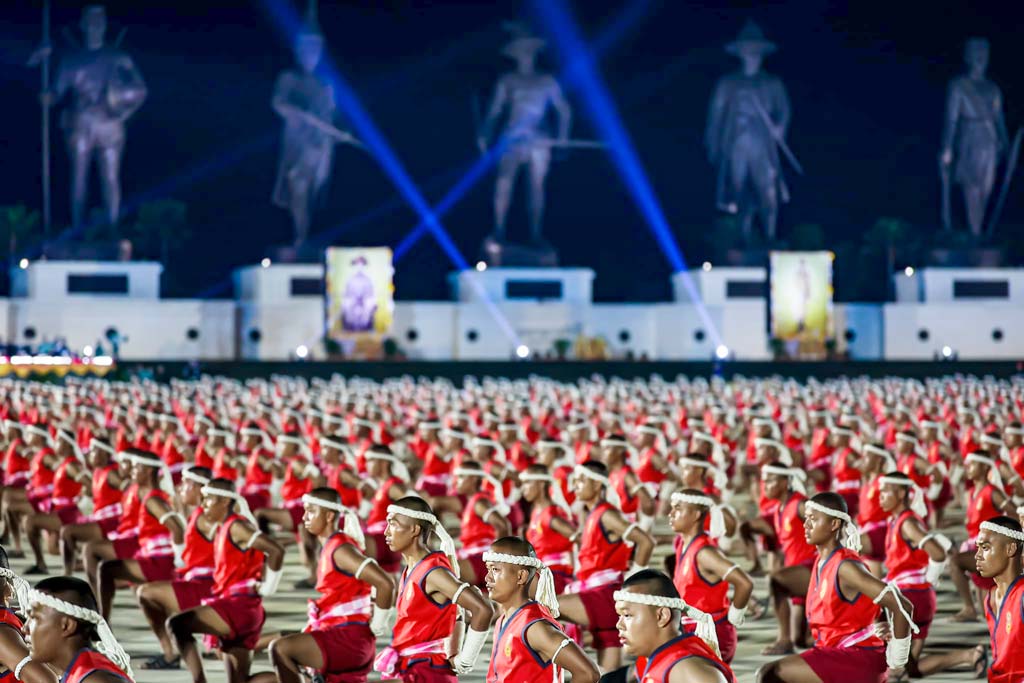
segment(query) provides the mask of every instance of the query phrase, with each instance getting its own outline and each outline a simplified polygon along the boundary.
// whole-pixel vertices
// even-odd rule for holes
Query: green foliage
[[[187,206],[182,202],[171,199],[163,199],[143,204],[140,208],[134,222],[124,226],[121,235],[133,243],[134,253],[145,258],[156,259],[166,263],[169,255],[183,247],[190,235],[190,230],[187,219]]]
[[[393,337],[386,337],[382,343],[382,349],[385,359],[395,359],[401,352],[398,342]]]
[[[820,225],[812,223],[803,223],[795,226],[790,232],[790,237],[791,249],[799,251],[815,251],[822,250],[826,248],[824,231]]]
[[[711,255],[711,261],[719,263],[727,262],[727,252],[745,247],[741,224],[737,217],[732,215],[721,215],[715,221],[713,228],[706,236],[708,243],[708,251]]]
[[[905,244],[916,236],[910,223],[898,218],[884,217],[878,219],[875,223],[864,235],[864,243],[867,248],[872,249],[888,248],[896,245]]]
[[[572,345],[571,341],[567,339],[558,339],[553,342],[553,348],[558,359],[562,359],[566,358]]]

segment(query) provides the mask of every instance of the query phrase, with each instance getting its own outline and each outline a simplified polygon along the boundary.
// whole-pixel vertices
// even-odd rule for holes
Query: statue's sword
[[[1022,140],[1024,136],[1024,128],[1020,128],[1015,134],[1004,171],[1004,176],[998,197],[986,229],[986,234],[990,235],[994,233],[995,228],[1001,216],[1015,169],[1018,162]]]
[[[758,113],[781,151],[799,175],[804,175],[804,170],[795,155],[789,147],[781,133],[771,119],[760,100],[756,94],[751,98]]]

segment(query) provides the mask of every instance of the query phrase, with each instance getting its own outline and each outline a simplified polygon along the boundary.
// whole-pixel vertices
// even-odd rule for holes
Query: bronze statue
[[[333,146],[336,141],[355,142],[351,135],[335,127],[336,104],[332,86],[315,73],[323,53],[324,41],[316,21],[315,2],[311,2],[305,29],[296,37],[295,54],[301,70],[287,70],[278,77],[272,101],[273,108],[284,120],[281,154],[272,200],[276,206],[289,210],[293,222],[296,246],[301,245],[308,237],[312,209],[330,177],[333,154]]]
[[[716,204],[721,211],[739,215],[745,236],[749,239],[755,215],[759,215],[768,240],[775,238],[779,202],[788,202],[788,191],[782,175],[780,151],[800,173],[801,168],[784,140],[790,119],[790,103],[781,79],[761,71],[763,58],[775,50],[775,45],[765,38],[760,28],[754,22],[747,22],[735,41],[726,46],[726,51],[742,60],[742,70],[722,77],[718,82],[711,101],[705,139],[709,159],[717,168]]]
[[[517,69],[501,77],[497,84],[485,119],[478,133],[478,145],[482,153],[487,149],[494,127],[507,110],[507,121],[501,136],[508,145],[499,161],[494,195],[495,239],[500,242],[505,240],[507,216],[517,174],[526,165],[529,170],[528,201],[530,233],[533,243],[542,243],[541,232],[545,201],[544,187],[551,159],[552,147],[570,146],[571,109],[557,80],[550,74],[537,72],[535,64],[538,53],[544,48],[545,42],[518,24],[510,24],[505,27],[513,34],[513,39],[503,48],[503,54],[517,61]],[[557,134],[553,139],[544,126],[549,106],[557,113]]]
[[[58,70],[54,91],[44,95],[44,104],[48,106],[59,102],[69,90],[72,94],[71,103],[63,113],[61,123],[66,132],[67,142],[72,164],[71,204],[73,226],[81,226],[84,216],[90,167],[94,156],[98,159],[103,197],[109,221],[114,225],[120,216],[121,192],[119,175],[125,140],[125,121],[137,111],[146,98],[147,90],[142,78],[132,59],[116,45],[108,46],[103,43],[107,25],[105,9],[98,5],[90,5],[83,10],[81,25],[84,36],[84,46],[63,60]]]
[[[968,72],[953,79],[948,88],[940,161],[941,178],[943,182],[942,221],[945,229],[951,229],[950,190],[954,181],[962,187],[969,229],[974,236],[981,236],[986,210],[996,178],[996,170],[999,157],[1007,150],[1009,141],[1003,116],[1002,96],[999,87],[985,76],[989,58],[989,45],[986,39],[974,38],[967,41],[964,56]]]

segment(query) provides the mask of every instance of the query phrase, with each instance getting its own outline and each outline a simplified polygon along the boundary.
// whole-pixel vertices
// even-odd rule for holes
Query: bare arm
[[[29,653],[28,648],[20,633],[12,627],[0,627],[0,664],[11,672]],[[41,662],[32,661],[22,668],[20,680],[23,683],[56,683],[58,678],[51,669]],[[10,680],[15,680],[12,673]]]
[[[649,534],[638,527],[627,522],[623,516],[618,511],[609,509],[603,513],[601,522],[605,529],[613,535],[622,538],[622,540],[633,544],[635,548],[634,561],[637,565],[647,566],[655,545],[654,539]]]
[[[578,530],[572,523],[561,517],[557,516],[552,516],[550,526],[552,530],[566,538],[571,540]]]
[[[847,561],[842,563],[839,569],[838,576],[842,593],[847,596],[854,595],[861,593],[871,600],[875,600],[886,588],[886,584],[872,575],[858,562]],[[903,611],[912,614],[913,606],[906,598],[901,596],[902,611],[895,595],[889,591],[878,604],[881,608],[888,609],[894,624],[893,633],[894,637],[902,639],[910,635],[910,624],[903,615]]]
[[[156,518],[164,526],[171,532],[174,544],[180,544],[184,543],[185,528],[180,517],[174,512],[169,504],[163,499],[155,497],[151,497],[146,503],[146,510]]]
[[[470,627],[474,630],[483,632],[489,629],[493,615],[493,609],[489,601],[485,599],[477,588],[470,586],[462,591],[456,604],[470,613]],[[453,599],[456,593],[463,584],[449,571],[445,569],[436,569],[428,574],[424,590],[433,597],[437,595],[449,600]]]
[[[237,520],[230,529],[231,539],[240,548],[250,547],[264,553],[267,557],[267,564],[270,569],[276,571],[281,570],[285,553],[283,547],[267,535],[262,533],[257,533],[256,529],[251,526],[249,522],[242,520]]]
[[[489,505],[483,501],[478,501],[474,506],[474,512],[486,523],[490,525],[496,530],[498,538],[509,535],[510,525],[507,519],[494,507]]]
[[[625,483],[627,491],[638,497],[638,505],[641,513],[648,516],[653,516],[655,512],[655,503],[648,490],[634,473],[628,472],[625,478]],[[656,461],[655,462],[655,467],[661,469]],[[660,458],[656,454],[653,458]]]
[[[752,579],[743,569],[737,566],[723,554],[721,550],[712,546],[706,546],[697,553],[697,561],[702,575],[712,581],[725,579],[734,589],[732,603],[738,608],[745,608],[749,602],[753,589]]]
[[[349,574],[353,575],[362,567],[358,579],[372,585],[376,590],[376,604],[383,609],[388,609],[394,606],[396,587],[394,578],[383,570],[376,562],[370,562],[362,566],[368,558],[355,547],[349,544],[345,544],[336,549],[332,557],[335,566]]]
[[[927,535],[927,531],[920,521],[909,517],[903,524],[902,528],[899,530],[908,541],[928,553],[930,559],[936,562],[943,562],[946,558],[946,554],[941,545],[933,538],[929,539],[921,546],[921,540]]]
[[[489,143],[494,127],[505,108],[508,100],[508,90],[503,77],[498,81],[488,109],[488,111],[478,133],[478,141],[484,148]]]
[[[549,89],[549,100],[558,115],[558,134],[560,140],[568,140],[572,119],[572,111],[561,87],[555,78],[551,78],[551,83]]]
[[[946,106],[946,112],[943,129],[941,145],[944,163],[950,163],[954,138],[959,117],[960,101],[960,97],[954,83],[950,84],[947,91]]]
[[[600,677],[600,673],[593,661],[585,654],[575,642],[571,642],[559,651],[562,643],[568,636],[556,627],[545,621],[538,621],[529,626],[526,632],[525,637],[527,644],[546,661],[551,661],[557,651],[558,655],[554,659],[554,663],[570,672],[573,683],[597,683]]]

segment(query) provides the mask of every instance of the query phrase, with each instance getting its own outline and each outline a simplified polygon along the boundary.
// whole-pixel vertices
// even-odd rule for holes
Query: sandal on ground
[[[48,569],[44,567],[37,565],[33,565],[28,568],[21,573],[24,575],[48,575],[49,573]]]
[[[796,652],[791,644],[788,648],[779,643],[774,643],[762,649],[760,654],[763,656],[779,656],[793,654]]]
[[[148,660],[142,664],[141,668],[148,670],[163,670],[180,669],[180,657],[176,657],[170,660],[166,659],[163,655],[159,655]]]
[[[985,679],[986,677],[989,666],[989,648],[985,645],[979,645],[976,649],[980,648],[979,656],[977,658],[973,663],[974,679]]]

